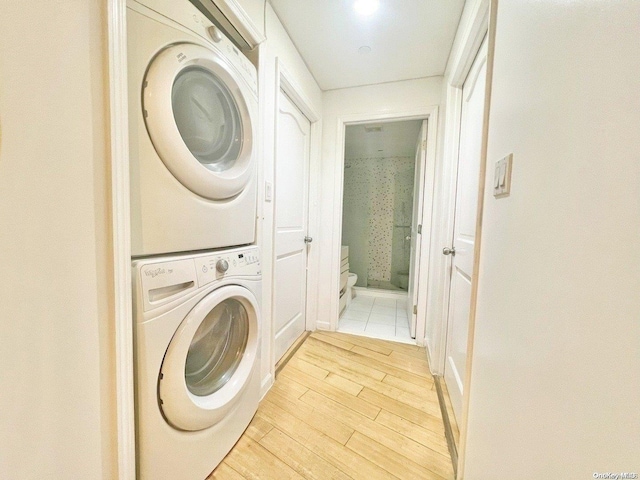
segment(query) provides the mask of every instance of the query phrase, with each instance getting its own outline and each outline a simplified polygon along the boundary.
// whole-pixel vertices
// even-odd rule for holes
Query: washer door
[[[252,95],[246,86],[237,80],[232,68],[223,57],[213,50],[194,44],[184,43],[171,46],[163,50],[152,60],[144,79],[142,101],[147,130],[158,154],[167,168],[185,187],[198,195],[211,200],[223,200],[239,195],[249,181],[253,170],[252,150],[253,146],[252,104],[246,100]]]
[[[159,376],[159,403],[166,420],[176,428],[189,431],[201,430],[216,424],[236,405],[249,382],[258,355],[258,306],[254,295],[248,289],[238,286],[225,286],[214,291],[202,299],[189,313],[181,323],[168,346]]]

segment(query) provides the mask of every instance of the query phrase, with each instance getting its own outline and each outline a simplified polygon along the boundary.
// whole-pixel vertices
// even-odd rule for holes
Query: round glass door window
[[[194,395],[204,397],[213,394],[221,388],[231,379],[238,367],[246,350],[249,333],[249,314],[241,302],[233,298],[228,298],[215,306],[208,314],[198,328],[188,349],[185,368],[185,379],[188,390]]]
[[[176,77],[173,83],[171,98],[173,113],[177,128],[188,149],[203,166],[214,172],[221,172],[231,168],[239,156],[242,149],[243,131],[240,111],[228,87],[208,69],[195,65],[183,69]]]

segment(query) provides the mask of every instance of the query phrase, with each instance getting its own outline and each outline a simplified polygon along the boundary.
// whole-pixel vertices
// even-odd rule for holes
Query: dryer
[[[257,213],[257,185],[256,174],[257,78],[255,66],[222,33],[187,0],[129,0],[127,4],[129,97],[132,255],[137,257],[150,255],[228,247],[254,243]]]
[[[260,396],[260,310],[261,280],[260,257],[257,247],[133,261],[135,345],[136,438],[138,478],[142,480],[202,480],[211,472],[230,450],[245,430],[257,409]]]

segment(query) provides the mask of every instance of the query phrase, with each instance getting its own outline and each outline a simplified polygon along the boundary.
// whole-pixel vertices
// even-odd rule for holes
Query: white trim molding
[[[481,247],[487,161],[488,136],[493,78],[497,9],[497,0],[486,0],[491,4],[487,14],[489,18],[487,22],[488,48],[486,74],[484,117],[482,133],[482,142],[478,190],[478,199],[476,225],[476,233],[474,253],[474,261],[472,279],[468,335],[467,340],[467,352],[465,378],[463,388],[464,395],[462,409],[462,418],[460,424],[460,443],[458,451],[458,459],[457,480],[464,480],[469,411],[471,388],[476,312],[480,265],[480,253]]]
[[[127,59],[126,0],[108,0],[108,44],[109,68],[110,123],[112,227],[114,282],[113,288],[114,300],[116,391],[117,449],[118,475],[119,480],[135,480],[136,475],[133,347],[132,307],[131,290],[131,265],[129,190],[128,88]]]
[[[441,248],[449,244],[453,236],[460,127],[462,111],[462,87],[480,47],[488,31],[490,8],[490,0],[475,0],[467,3],[467,7],[471,9],[465,24],[460,25],[445,75],[446,89],[444,140],[442,148],[443,156],[439,175],[436,184],[438,203],[435,209],[434,228],[434,250],[431,254],[430,276],[432,280],[429,286],[428,297],[428,319],[439,324],[432,338],[425,338],[431,369],[434,374],[443,376],[445,363],[448,299],[450,279],[446,258],[441,255]]]

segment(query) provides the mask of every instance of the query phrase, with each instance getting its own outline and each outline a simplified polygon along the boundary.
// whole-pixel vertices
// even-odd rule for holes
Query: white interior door
[[[420,270],[420,252],[421,221],[423,213],[426,157],[426,143],[428,122],[424,119],[422,126],[416,149],[413,202],[412,213],[412,219],[410,235],[410,260],[407,303],[406,306],[407,312],[407,316],[410,320],[410,334],[412,338],[416,338],[416,328],[417,320],[414,307],[417,306],[418,286],[418,282]]]
[[[451,277],[447,329],[446,356],[444,377],[456,417],[459,421],[461,417],[463,389],[467,356],[467,345],[476,226],[478,192],[485,96],[487,46],[486,39],[476,57],[463,87],[463,100],[460,130],[454,233],[452,245],[454,250],[451,256]]]
[[[304,239],[307,234],[309,154],[310,122],[284,93],[280,90],[278,100],[275,183],[275,230],[274,247],[275,253],[273,286],[274,292],[275,343],[274,348],[276,363],[305,329],[307,254],[307,244]]]

